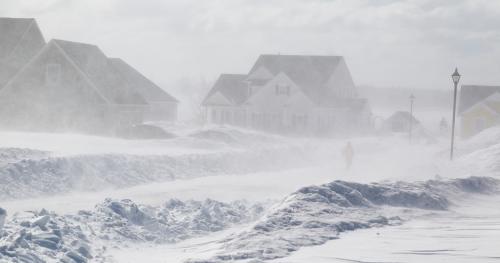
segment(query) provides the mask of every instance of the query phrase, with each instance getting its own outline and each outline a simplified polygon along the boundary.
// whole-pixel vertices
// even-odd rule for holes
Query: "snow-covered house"
[[[465,138],[470,137],[489,127],[495,126],[500,124],[500,86],[462,85],[460,92],[459,109],[458,111],[461,123],[461,131],[460,135]]]
[[[13,76],[37,53],[42,49],[45,44],[44,38],[35,20],[31,18],[6,18],[0,17],[0,88]]]
[[[407,111],[397,111],[384,121],[383,126],[383,130],[387,131],[396,132],[401,132],[405,133],[409,132],[410,128],[410,122],[412,126],[415,129],[421,125],[419,120],[418,120]]]
[[[126,82],[116,70],[110,61],[98,47],[93,45],[59,40],[52,40],[12,77],[0,91],[0,125],[6,127],[27,130],[60,131],[80,131],[100,133],[113,131],[117,127],[141,123],[148,105],[144,98],[136,91],[128,86]]]
[[[177,112],[178,100],[162,89],[131,66],[121,59],[117,58],[111,58],[110,60],[112,64],[125,81],[126,81],[127,85],[139,93],[148,103],[148,108],[144,115],[144,121],[166,121],[168,122],[175,121],[177,117]]]
[[[371,113],[366,101],[358,97],[353,80],[343,57],[339,56],[268,55],[267,55],[261,55],[255,63],[248,74],[222,74],[207,95],[202,104],[206,122],[218,124],[229,124],[282,132],[329,133],[336,131],[353,131],[370,125]]]
[[[46,43],[34,19],[0,18],[0,128],[46,131],[72,131],[110,134],[118,129],[147,121],[175,121],[177,114],[177,100],[122,60],[117,58],[108,58],[96,45],[59,40],[52,40]]]

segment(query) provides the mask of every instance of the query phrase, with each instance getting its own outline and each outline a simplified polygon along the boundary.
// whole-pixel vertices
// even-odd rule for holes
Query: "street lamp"
[[[457,89],[458,84],[461,76],[458,72],[458,71],[457,67],[454,72],[451,76],[454,84],[454,96],[453,107],[452,126],[451,144],[450,155],[450,160],[453,160],[454,143],[455,123],[456,109]]]
[[[412,137],[412,133],[413,115],[413,106],[415,98],[415,97],[412,93],[409,98],[410,100],[410,109],[409,126],[409,141],[411,144]]]

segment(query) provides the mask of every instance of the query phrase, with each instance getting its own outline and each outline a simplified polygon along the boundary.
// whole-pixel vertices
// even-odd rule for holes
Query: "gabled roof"
[[[46,44],[42,34],[39,29],[35,19],[31,18],[6,18],[0,17],[0,88],[24,65]]]
[[[203,102],[204,105],[209,97],[218,92],[219,92],[235,105],[238,105],[242,103],[247,99],[248,95],[248,89],[247,85],[244,81],[248,75],[238,74],[221,74],[217,81],[207,95]]]
[[[125,81],[113,66],[109,60],[101,50],[97,46],[89,44],[60,40],[52,40],[48,43],[53,44],[60,48],[71,62],[89,79],[101,95],[105,97],[110,102],[114,104],[135,104],[139,105],[143,104],[147,104],[146,100],[140,95],[140,93],[129,87]]]
[[[478,107],[482,106],[489,111],[494,114],[498,114],[500,113],[500,109],[498,106],[498,102],[500,102],[500,92],[497,92],[493,93],[487,97],[477,102],[471,106],[469,107],[464,111],[459,114],[465,114]]]
[[[137,91],[149,102],[178,102],[178,100],[172,96],[162,89],[120,58],[109,58],[110,62],[117,71],[128,86]]]
[[[256,62],[250,71],[249,75],[263,67],[270,71],[274,76],[282,72],[292,79],[303,91],[307,95],[316,102],[321,101],[324,94],[327,82],[328,82],[338,66],[343,59],[341,56],[315,56],[293,55],[261,55]]]
[[[28,30],[35,22],[36,25],[35,19],[31,18],[8,18],[0,17],[0,60],[3,60],[9,57],[12,52],[23,38]]]
[[[458,109],[459,113],[463,113],[463,112],[468,110],[469,108],[493,94],[500,91],[500,86],[473,85],[462,85],[460,92],[459,105]]]

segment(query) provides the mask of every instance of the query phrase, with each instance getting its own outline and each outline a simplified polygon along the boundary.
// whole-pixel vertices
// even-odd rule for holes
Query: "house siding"
[[[478,133],[487,128],[497,125],[499,121],[498,114],[494,113],[491,109],[487,109],[485,105],[479,105],[461,115],[461,131],[460,135],[464,138],[468,138]]]
[[[11,81],[4,89],[0,90],[0,124],[3,128],[39,131],[82,131],[92,133],[105,133],[117,125],[115,118],[115,111],[111,110],[107,102],[84,78],[78,71],[65,57],[55,45],[47,45],[43,52]],[[60,65],[57,81],[49,81],[47,70],[52,65]]]

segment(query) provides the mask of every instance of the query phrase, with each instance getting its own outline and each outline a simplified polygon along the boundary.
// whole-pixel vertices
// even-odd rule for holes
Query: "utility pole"
[[[409,98],[410,100],[410,109],[409,126],[409,141],[411,144],[412,139],[413,117],[413,106],[415,97],[412,93]]]

